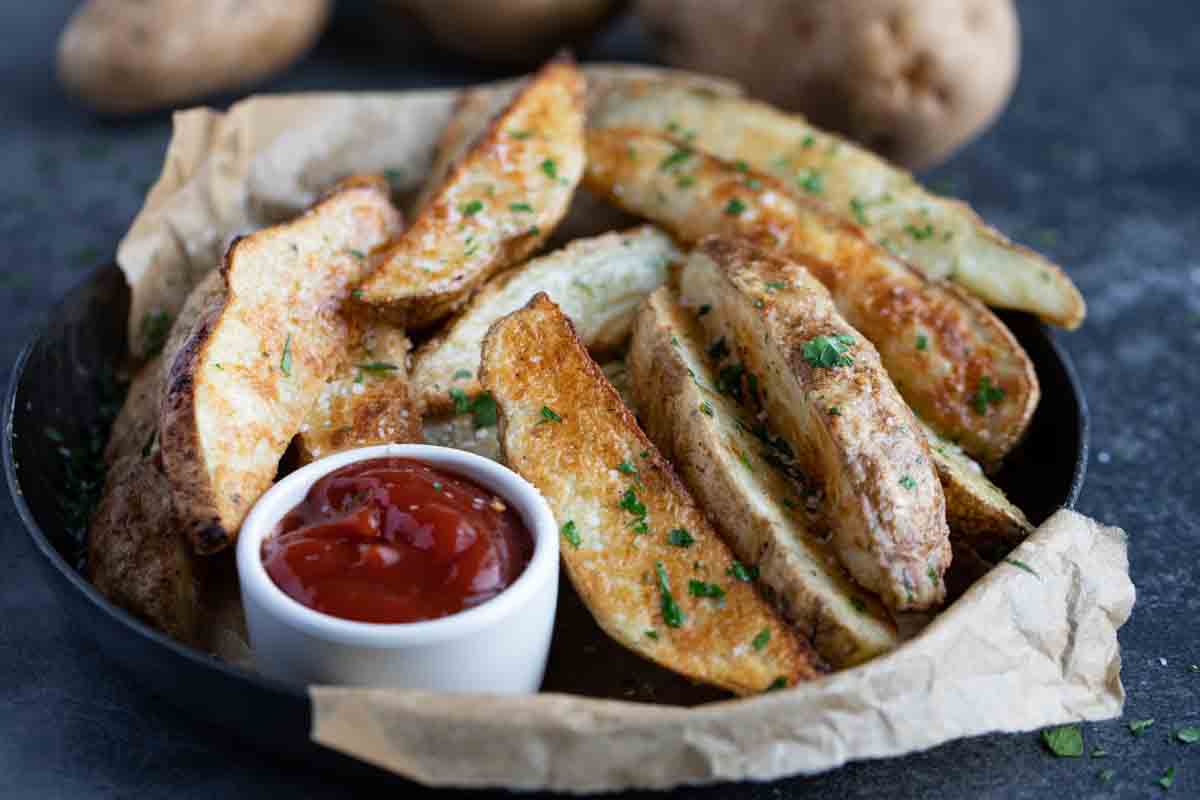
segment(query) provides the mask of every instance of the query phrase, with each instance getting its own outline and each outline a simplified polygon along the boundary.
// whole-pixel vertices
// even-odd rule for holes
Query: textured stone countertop
[[[1121,636],[1127,704],[1124,719],[1083,726],[1087,751],[1101,746],[1107,758],[1054,759],[1031,733],[960,741],[911,757],[852,765],[821,777],[687,791],[686,796],[721,798],[981,797],[996,798],[1132,797],[1165,794],[1155,781],[1171,766],[1176,768],[1172,797],[1200,797],[1200,743],[1187,746],[1173,739],[1179,726],[1200,725],[1200,261],[1200,16],[1193,0],[1028,2],[1021,2],[1024,64],[1016,96],[996,127],[927,178],[965,198],[995,225],[1064,263],[1087,297],[1091,312],[1082,330],[1058,336],[1077,364],[1092,413],[1092,459],[1078,509],[1127,530],[1138,603]],[[336,797],[363,790],[247,750],[144,692],[76,631],[35,569],[35,556],[7,497],[0,502],[0,796],[13,797]],[[7,383],[16,353],[55,300],[111,254],[157,171],[170,132],[166,115],[115,123],[98,122],[64,99],[52,77],[53,40],[74,2],[48,0],[0,6],[0,237],[8,253],[0,267],[0,378]],[[462,83],[496,77],[498,73],[452,63],[422,47],[393,47],[381,66],[344,17],[311,58],[284,78],[263,88],[273,91],[408,87]],[[622,20],[584,56],[590,59],[644,59],[646,42],[632,21]],[[1157,720],[1142,736],[1131,735],[1129,720]],[[1116,771],[1109,783],[1097,777],[1103,767]]]

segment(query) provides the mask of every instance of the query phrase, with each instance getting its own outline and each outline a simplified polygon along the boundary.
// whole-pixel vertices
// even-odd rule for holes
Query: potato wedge
[[[480,389],[476,376],[483,337],[493,322],[525,305],[538,291],[545,291],[574,324],[579,337],[593,354],[611,353],[626,342],[636,309],[643,297],[666,280],[668,264],[682,258],[669,237],[652,227],[647,226],[578,241],[495,278],[476,294],[461,314],[419,350],[414,361],[413,382],[430,411],[447,411],[455,403],[449,391],[477,394]]]
[[[931,281],[867,239],[860,228],[840,220],[815,203],[796,200],[772,178],[746,171],[703,153],[680,147],[657,135],[628,130],[607,130],[590,132],[587,185],[625,209],[651,219],[682,240],[693,242],[710,233],[745,235],[786,256],[802,259],[807,269],[826,285],[843,317],[875,345],[891,377],[912,409],[941,435],[958,442],[971,455],[989,464],[999,461],[1024,434],[1040,395],[1032,363],[1006,327],[985,307],[952,285]]]
[[[544,293],[538,295],[524,308],[495,323],[484,342],[481,380],[500,408],[500,437],[507,464],[536,486],[547,499],[563,529],[562,556],[570,580],[602,629],[626,647],[686,677],[746,694],[815,677],[820,673],[813,652],[762,598],[752,584],[731,578],[734,558],[668,464],[650,443],[576,336],[569,320]],[[671,535],[691,541],[689,546],[671,544]]]
[[[296,438],[298,457],[303,464],[346,449],[379,444],[422,441],[421,412],[409,378],[408,355],[411,344],[403,330],[379,320],[352,321],[354,343],[346,352],[335,374],[324,386],[302,423]]]
[[[932,459],[941,481],[946,501],[946,515],[952,538],[985,552],[1006,552],[1022,542],[1034,528],[1023,512],[1008,499],[1000,488],[990,481],[980,466],[966,455],[959,447],[939,436],[925,424],[921,423],[929,445]]]
[[[168,370],[161,400],[160,435],[162,460],[181,527],[199,553],[212,553],[232,543],[249,508],[273,481],[280,458],[350,343],[351,329],[338,310],[353,284],[367,272],[370,250],[385,243],[398,227],[398,215],[390,202],[390,188],[382,177],[358,177],[345,180],[336,190],[298,219],[245,236],[230,247],[220,271],[226,288],[223,299],[192,326],[177,354],[163,367]]]
[[[356,289],[355,298],[404,328],[428,326],[462,306],[473,291],[491,275],[522,261],[544,241],[565,213],[583,170],[584,76],[569,59],[557,59],[547,64],[496,119],[483,137],[458,162],[409,227],[397,240],[376,256],[377,269]]]
[[[809,518],[802,489],[780,469],[778,456],[753,433],[754,414],[725,394],[717,393],[718,377],[705,355],[703,330],[670,289],[663,286],[643,302],[635,324],[628,360],[639,418],[652,441],[664,452],[742,563],[756,566],[768,596],[774,598],[787,618],[810,640],[820,656],[834,667],[850,667],[896,647],[899,642],[896,626],[877,598],[858,587],[840,565],[821,528]]]
[[[937,606],[945,596],[941,577],[951,560],[943,494],[919,425],[882,368],[876,348],[840,316],[827,290],[798,262],[778,257],[740,240],[707,237],[693,251],[680,277],[681,297],[690,308],[709,308],[700,318],[710,340],[724,340],[730,358],[721,369],[722,387],[739,394],[735,381],[744,371],[750,396],[760,398],[769,422],[791,447],[802,471],[824,489],[823,512],[831,530],[831,543],[843,565],[861,586],[876,593],[892,610],[921,610]]]
[[[597,128],[641,128],[662,132],[728,161],[745,163],[753,170],[775,176],[792,194],[816,198],[845,220],[862,225],[872,239],[914,265],[930,278],[951,280],[990,305],[1032,312],[1050,323],[1070,329],[1080,326],[1087,309],[1079,291],[1062,269],[1039,254],[1012,242],[986,223],[965,203],[924,190],[911,174],[850,141],[816,128],[801,117],[743,97],[723,96],[682,86],[643,82],[615,86],[596,104],[588,123]]]

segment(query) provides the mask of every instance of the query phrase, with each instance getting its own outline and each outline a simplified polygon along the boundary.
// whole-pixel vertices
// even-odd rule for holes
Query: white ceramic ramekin
[[[521,693],[537,691],[544,675],[556,607],[559,566],[558,530],[548,504],[533,485],[502,465],[468,452],[429,445],[393,444],[356,449],[324,458],[292,473],[273,487],[257,502],[242,527],[237,545],[237,565],[247,625],[258,671],[292,683],[415,688],[451,692]],[[496,493],[515,509],[532,535],[535,549],[529,565],[511,586],[483,604],[437,620],[399,624],[375,624],[340,619],[306,607],[285,594],[271,580],[261,559],[262,544],[283,516],[301,502],[316,480],[347,464],[382,457],[409,458],[461,475]]]

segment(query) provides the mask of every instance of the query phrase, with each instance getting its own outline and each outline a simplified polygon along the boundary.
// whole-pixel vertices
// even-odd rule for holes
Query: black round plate
[[[94,640],[150,690],[197,717],[224,727],[252,745],[344,773],[384,775],[381,771],[314,744],[309,739],[311,708],[305,691],[262,677],[172,640],[107,601],[77,569],[80,547],[77,499],[68,494],[68,470],[76,469],[58,449],[87,452],[91,441],[108,433],[100,430],[107,398],[104,378],[115,373],[125,352],[129,293],[122,273],[112,264],[95,272],[52,309],[47,325],[22,352],[15,364],[5,403],[3,450],[5,472],[16,508],[38,553],[45,576],[62,600],[64,611]],[[1073,505],[1081,487],[1087,459],[1088,418],[1084,398],[1071,363],[1043,325],[1028,315],[1008,312],[1002,316],[1031,357],[1042,385],[1042,399],[1025,442],[1008,458],[996,481],[1036,524],[1060,507]]]

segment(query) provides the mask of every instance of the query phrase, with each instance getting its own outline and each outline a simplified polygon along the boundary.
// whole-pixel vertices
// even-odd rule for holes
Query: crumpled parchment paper
[[[753,698],[706,703],[690,707],[598,698],[554,692],[514,697],[449,696],[399,690],[311,687],[315,741],[423,783],[585,792],[745,779],[761,780],[831,769],[849,760],[893,756],[925,749],[955,738],[1120,715],[1123,703],[1117,630],[1127,620],[1134,602],[1123,532],[1071,511],[1058,511],[1011,555],[1030,570],[1002,562],[909,641],[885,657],[798,687]],[[430,168],[436,138],[452,112],[455,90],[371,94],[317,94],[250,98],[221,113],[199,108],[179,113],[161,176],[117,253],[132,290],[131,343],[136,352],[145,315],[177,313],[192,286],[215,265],[231,237],[293,215],[345,174],[385,170],[400,195],[416,193]],[[643,67],[590,67],[587,74],[594,88],[618,80],[661,79],[701,84],[714,91],[738,91],[726,82]],[[596,650],[561,653],[553,658],[596,660]]]

